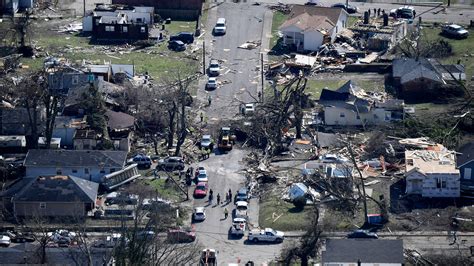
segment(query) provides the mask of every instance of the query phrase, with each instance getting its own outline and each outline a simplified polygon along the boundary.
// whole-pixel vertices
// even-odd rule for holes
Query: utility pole
[[[86,15],[86,0],[83,0],[83,17],[87,16]]]
[[[206,73],[206,59],[205,61],[206,54],[205,45],[205,41],[203,41],[203,75],[207,74]]]
[[[363,178],[363,176],[360,170],[357,166],[357,162],[356,162],[354,153],[352,147],[352,145],[350,141],[347,142],[347,146],[349,153],[350,157],[354,167],[357,171],[360,178],[360,181],[362,188],[364,211],[364,218],[365,224],[368,224],[368,216],[367,203],[367,199],[366,195],[365,186]]]
[[[261,101],[263,104],[264,100],[264,66],[263,57],[263,53],[260,53],[260,58],[261,64],[260,68],[262,69],[260,69],[261,75],[261,87],[262,85],[261,94]]]

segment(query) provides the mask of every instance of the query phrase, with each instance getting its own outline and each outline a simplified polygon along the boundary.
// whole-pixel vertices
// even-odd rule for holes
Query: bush
[[[301,210],[304,209],[304,208],[306,204],[306,198],[305,196],[301,196],[296,198],[295,198],[292,203],[293,203],[296,208]]]

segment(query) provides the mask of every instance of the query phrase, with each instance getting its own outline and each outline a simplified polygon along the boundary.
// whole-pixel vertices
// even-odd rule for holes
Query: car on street
[[[249,103],[247,104],[243,104],[241,107],[241,113],[244,115],[250,115],[254,113],[255,111],[255,104],[253,103]]]
[[[245,233],[246,229],[246,220],[242,218],[235,218],[234,217],[233,222],[229,230],[229,234],[234,237],[243,237]]]
[[[208,191],[208,186],[207,182],[198,182],[196,186],[193,195],[197,198],[202,198],[206,196]]]
[[[168,41],[168,48],[173,51],[185,51],[186,49],[186,48],[185,44],[181,41],[178,40]]]
[[[27,233],[22,233],[10,231],[5,232],[7,233],[2,233],[5,235],[9,237],[10,237],[11,242],[16,243],[34,242],[35,240],[35,239],[34,235]]]
[[[206,170],[199,170],[199,172],[196,178],[198,183],[201,182],[208,182],[209,178],[208,180],[208,175]]]
[[[148,156],[144,154],[137,154],[137,155],[133,157],[132,162],[138,164],[136,165],[140,168],[146,168],[146,169],[150,168],[152,164],[152,160],[151,160],[150,156]]]
[[[200,148],[203,149],[210,149],[212,152],[214,144],[214,143],[212,139],[211,135],[203,135],[200,142]]]
[[[194,34],[191,32],[180,32],[174,35],[170,36],[169,40],[172,41],[180,41],[186,44],[190,44],[194,42]]]
[[[242,218],[247,219],[248,217],[248,202],[244,201],[237,201],[236,204],[235,214],[235,218]]]
[[[154,231],[148,230],[144,230],[136,233],[136,239],[144,241],[151,241],[155,238],[156,234]]]
[[[213,30],[214,35],[225,35],[226,33],[226,19],[224,18],[218,18],[215,26]]]
[[[214,249],[206,248],[201,252],[200,263],[199,261],[199,266],[217,266],[217,251]]]
[[[220,73],[220,68],[218,60],[214,59],[211,59],[210,62],[209,68],[208,72],[210,76],[218,76]]]
[[[209,77],[207,82],[206,85],[206,89],[208,90],[212,90],[217,88],[217,79],[214,77]]]
[[[167,170],[165,171],[172,170],[170,171],[179,170],[184,170],[185,166],[183,159],[180,157],[168,157],[158,161],[157,169],[160,170]]]
[[[205,207],[195,207],[193,211],[193,213],[192,217],[193,221],[204,221],[206,218]]]
[[[447,37],[455,38],[459,39],[463,38],[467,38],[469,34],[469,32],[461,26],[456,24],[451,24],[447,25],[443,25],[441,34]]]
[[[168,230],[167,237],[167,241],[171,243],[187,243],[195,241],[196,237],[196,235],[194,227],[181,227],[177,228]]]
[[[358,8],[356,6],[348,5],[347,5],[343,3],[338,3],[333,5],[330,7],[337,8],[341,8],[345,10],[346,10],[347,13],[352,14],[353,14],[358,12]]]
[[[390,11],[389,15],[395,18],[412,19],[415,17],[415,10],[413,7],[409,6],[405,6],[401,7],[398,7],[400,8],[390,10]]]
[[[378,235],[376,233],[365,230],[360,229],[352,232],[347,235],[347,238],[365,238],[374,239],[378,239]]]
[[[4,235],[0,235],[0,246],[2,247],[6,247],[10,246],[11,242],[11,240],[9,236]]]
[[[247,188],[243,187],[238,190],[236,195],[235,198],[235,202],[244,201],[248,202],[249,198],[249,193]]]
[[[119,233],[114,233],[110,235],[109,235],[102,239],[100,239],[95,242],[94,242],[93,246],[99,248],[113,248],[121,241],[122,237],[123,236]],[[127,241],[129,240],[124,240]]]
[[[278,243],[283,241],[284,239],[284,233],[270,228],[266,228],[262,230],[254,230],[249,232],[248,236],[248,240],[256,243],[261,241],[262,242],[274,242]]]

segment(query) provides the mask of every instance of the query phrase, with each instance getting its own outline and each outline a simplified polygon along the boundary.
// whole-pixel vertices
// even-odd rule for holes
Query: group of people
[[[385,10],[383,8],[382,11],[379,7],[378,9],[374,8],[373,11],[374,16],[380,17],[381,13],[383,15],[385,14]],[[371,14],[371,10],[369,7],[368,11],[369,17]]]
[[[226,197],[225,202],[222,202],[223,203],[230,203],[232,200],[232,192],[230,188],[227,193],[226,191]],[[210,188],[208,199],[209,205],[211,205],[213,204],[214,194],[213,190],[211,189]],[[221,204],[221,198],[220,194],[218,193],[216,197],[217,202],[216,205],[217,206]],[[228,216],[228,210],[225,206],[224,211],[224,216],[226,220]]]

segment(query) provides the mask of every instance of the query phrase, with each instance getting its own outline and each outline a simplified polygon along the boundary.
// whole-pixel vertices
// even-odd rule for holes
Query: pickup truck
[[[284,237],[284,233],[283,232],[274,230],[270,228],[266,228],[263,230],[256,230],[250,231],[248,236],[248,240],[256,243],[260,241],[265,242],[274,242],[278,243],[283,241]]]
[[[246,220],[243,218],[234,218],[233,221],[232,225],[229,230],[229,234],[234,237],[243,237],[246,229]]]

